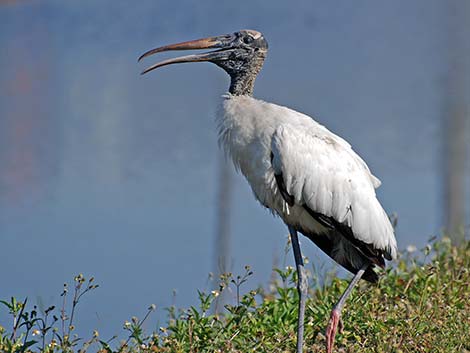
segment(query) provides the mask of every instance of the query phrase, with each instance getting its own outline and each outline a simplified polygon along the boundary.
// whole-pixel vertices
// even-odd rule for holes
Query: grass
[[[124,324],[125,336],[120,342],[100,340],[98,332],[92,333],[89,339],[80,339],[73,334],[74,328],[73,317],[81,297],[97,288],[93,279],[87,280],[80,275],[75,278],[72,294],[65,286],[60,310],[52,306],[40,314],[35,307],[29,310],[27,301],[20,302],[13,298],[2,302],[1,315],[11,315],[13,324],[9,330],[0,326],[0,352],[78,352],[95,351],[110,353],[143,352],[292,352],[295,348],[297,307],[296,274],[292,268],[276,269],[276,274],[266,288],[259,288],[240,294],[252,272],[247,266],[243,275],[235,276],[228,274],[222,276],[219,289],[209,293],[199,292],[199,305],[185,310],[168,307],[168,324],[154,333],[144,333],[142,324],[156,308],[152,305],[143,319],[134,318]],[[394,267],[388,269],[378,284],[360,283],[347,303],[343,316],[344,330],[336,337],[335,352],[372,352],[470,352],[470,243],[465,243],[458,248],[452,247],[449,240],[445,238],[426,246],[421,252],[406,252]],[[348,282],[334,277],[322,284],[310,274],[311,287],[306,311],[305,352],[324,351],[324,331],[332,306],[346,286]],[[237,296],[234,305],[226,305],[221,314],[213,314],[213,308],[219,306],[220,293],[229,290]]]

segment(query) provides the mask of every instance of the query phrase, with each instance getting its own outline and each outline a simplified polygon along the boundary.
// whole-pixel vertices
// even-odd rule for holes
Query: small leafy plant
[[[61,294],[62,300],[62,306],[58,314],[55,306],[51,306],[41,312],[35,304],[30,312],[27,309],[28,298],[21,302],[13,297],[8,301],[1,300],[0,303],[4,305],[13,319],[11,334],[6,333],[4,328],[0,326],[0,352],[11,353],[17,353],[30,352],[31,347],[36,346],[40,352],[53,352],[57,351],[66,352],[73,352],[81,338],[73,333],[75,328],[74,323],[74,316],[78,305],[82,296],[99,287],[94,282],[94,277],[86,280],[81,273],[74,278],[74,288],[70,311],[70,317],[67,313],[68,285],[64,284],[63,290]],[[97,341],[98,333],[95,331],[90,339],[82,343],[82,347],[81,351],[85,352],[90,345]],[[55,325],[59,323],[60,328]]]

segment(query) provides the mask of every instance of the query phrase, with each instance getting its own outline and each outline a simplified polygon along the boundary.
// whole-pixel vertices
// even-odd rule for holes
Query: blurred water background
[[[0,1],[0,236],[1,300],[12,295],[49,305],[59,303],[62,284],[79,272],[95,276],[101,287],[81,303],[76,323],[82,335],[96,328],[104,338],[120,333],[123,321],[144,312],[149,304],[156,303],[160,314],[149,324],[152,328],[165,320],[162,308],[173,303],[183,308],[197,301],[196,289],[211,289],[207,274],[214,270],[214,240],[218,214],[217,191],[220,161],[213,118],[221,95],[228,89],[228,76],[212,64],[176,65],[142,77],[138,73],[154,59],[138,64],[138,55],[155,46],[250,28],[262,31],[270,44],[270,52],[256,85],[254,96],[307,113],[350,142],[384,184],[377,192],[387,212],[398,214],[397,238],[401,249],[412,243],[423,247],[429,237],[440,233],[445,222],[443,175],[445,155],[443,127],[448,109],[451,33],[455,15],[446,2],[434,0],[411,1],[237,1],[89,1]],[[273,264],[282,265],[287,229],[255,202],[242,176],[232,176],[230,215],[230,270],[241,274],[244,264],[251,264],[254,274],[248,285],[250,289],[268,281]],[[334,266],[310,242],[303,240],[303,252],[312,262],[326,270]],[[467,162],[465,199],[469,199],[469,175]],[[289,252],[286,263],[293,263]]]

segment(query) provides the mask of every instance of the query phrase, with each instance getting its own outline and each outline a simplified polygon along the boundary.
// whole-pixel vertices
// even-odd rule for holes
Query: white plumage
[[[286,224],[311,234],[325,233],[329,230],[313,218],[306,210],[304,205],[316,212],[322,214],[350,227],[354,236],[361,241],[383,251],[385,257],[391,259],[396,257],[397,245],[389,219],[376,197],[375,190],[380,184],[380,180],[373,175],[363,160],[355,153],[347,142],[331,132],[308,116],[285,107],[269,103],[247,96],[236,96],[228,94],[223,97],[222,106],[218,113],[219,141],[233,161],[236,168],[243,173],[260,203],[272,210],[282,218]],[[342,257],[347,256],[353,263],[358,261],[354,256],[355,252],[338,234],[331,256],[340,263]],[[282,174],[287,192],[294,198],[294,205],[289,206],[281,194],[275,179],[275,174]],[[348,255],[347,251],[354,253]]]

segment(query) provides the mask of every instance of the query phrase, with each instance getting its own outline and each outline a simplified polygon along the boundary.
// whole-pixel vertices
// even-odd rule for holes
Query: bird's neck
[[[253,96],[254,85],[256,77],[256,73],[248,72],[238,72],[231,75],[231,81],[229,91],[232,95],[239,96],[244,95]]]
[[[249,96],[253,96],[254,85],[256,78],[262,67],[266,56],[266,52],[259,53],[259,54],[249,61],[242,62],[240,66],[230,67],[224,67],[225,71],[229,74],[231,78],[231,82],[230,86],[229,91],[232,95],[238,96],[245,95]]]

